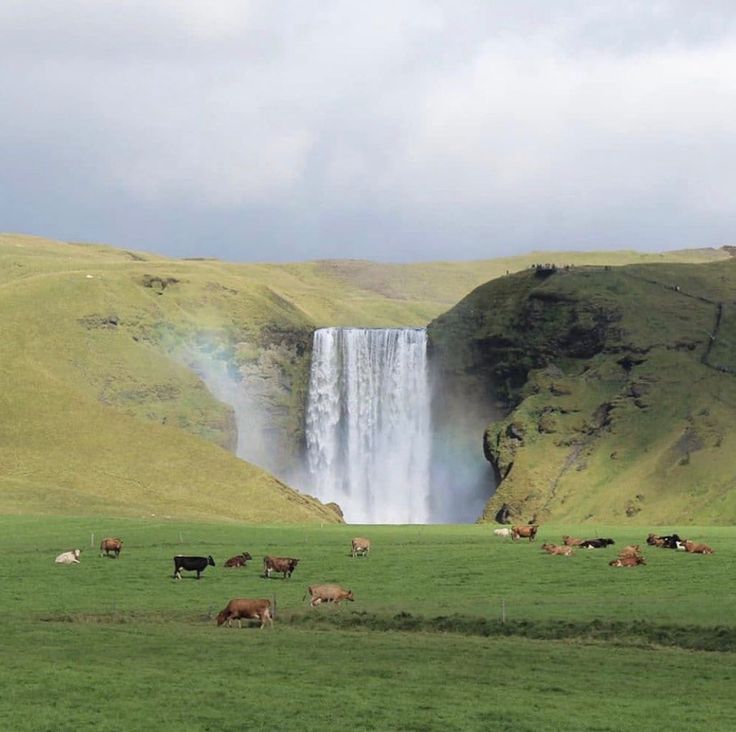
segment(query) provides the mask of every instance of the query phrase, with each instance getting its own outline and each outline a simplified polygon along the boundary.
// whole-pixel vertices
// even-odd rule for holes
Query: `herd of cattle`
[[[229,601],[226,606],[217,616],[217,626],[227,623],[229,628],[235,619],[242,628],[242,620],[259,620],[261,629],[268,623],[273,625],[274,609],[269,599],[234,598]],[[616,544],[612,538],[580,539],[567,535],[562,537],[562,544],[543,543],[541,549],[549,555],[572,556],[575,548],[588,549],[600,549]],[[312,608],[324,603],[338,604],[343,601],[354,601],[353,592],[336,584],[309,585],[303,600],[309,595]],[[690,553],[713,554],[714,550],[708,545],[683,539],[677,534],[659,536],[651,532],[645,540],[648,546],[684,551]],[[174,566],[173,579],[181,579],[182,571],[195,572],[198,580],[208,566],[216,566],[212,556],[192,556],[178,555],[173,558]],[[263,578],[270,578],[273,573],[280,574],[283,580],[290,578],[298,565],[299,559],[290,557],[264,556],[263,561]],[[630,545],[619,551],[617,557],[608,563],[613,567],[634,567],[646,563],[638,545]],[[535,541],[539,527],[538,523],[494,529],[494,535],[501,537],[509,537],[515,541],[526,537],[530,542]],[[119,557],[123,547],[123,541],[117,538],[104,538],[100,545],[100,556]],[[371,541],[364,537],[357,537],[351,540],[351,557],[367,556],[371,548]],[[75,549],[58,555],[54,561],[58,564],[80,564],[81,549]],[[228,559],[223,565],[227,568],[245,567],[253,558],[250,553],[243,552]]]
[[[262,629],[267,622],[273,625],[274,610],[269,599],[233,598],[217,616],[217,626],[227,623],[230,628],[233,620],[237,620],[240,628],[244,619],[251,619],[260,621]],[[343,601],[354,601],[353,593],[336,584],[320,584],[309,586],[303,600],[309,595],[312,608],[324,603],[338,604]],[[181,579],[181,571],[196,572],[196,579],[200,579],[202,573],[209,566],[216,566],[213,557],[176,555],[173,559],[174,565],[173,579]],[[273,572],[280,573],[283,579],[290,578],[300,559],[288,557],[264,556],[263,561],[263,578],[270,578]],[[104,538],[100,545],[100,557],[105,556],[118,558],[123,546],[123,541],[117,538]],[[371,548],[371,540],[364,537],[357,537],[351,540],[351,557],[368,556]],[[55,564],[80,564],[81,549],[74,549],[58,555],[55,559]],[[253,559],[250,553],[243,552],[228,559],[223,565],[227,568],[246,567],[248,561]]]
[[[574,547],[586,549],[601,549],[616,543],[612,538],[580,539],[567,535],[562,537],[562,545],[547,543],[542,544],[541,549],[551,555],[570,556],[574,555]],[[651,532],[647,537],[646,543],[651,546],[678,550],[690,553],[713,554],[714,550],[706,544],[683,539],[677,534],[659,536]],[[640,549],[639,545],[628,545],[619,552],[617,558],[609,562],[609,566],[616,567],[634,567],[646,563]],[[530,542],[535,540],[540,525],[534,524],[528,524],[494,529],[494,535],[501,537],[509,537],[515,541],[526,537]]]

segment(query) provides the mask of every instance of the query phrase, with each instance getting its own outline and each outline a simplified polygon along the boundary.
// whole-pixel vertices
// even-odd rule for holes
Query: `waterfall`
[[[427,523],[430,519],[430,398],[426,359],[426,333],[424,329],[382,329],[326,328],[315,331],[306,419],[307,458],[313,489],[321,500],[338,502],[347,520],[354,523]]]

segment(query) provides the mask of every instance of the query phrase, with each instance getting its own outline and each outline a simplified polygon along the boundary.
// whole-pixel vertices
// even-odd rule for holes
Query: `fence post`
[[[505,598],[502,598],[501,609],[501,620],[502,624],[506,624],[506,607]]]
[[[90,548],[94,548],[94,532],[91,533],[90,544]]]

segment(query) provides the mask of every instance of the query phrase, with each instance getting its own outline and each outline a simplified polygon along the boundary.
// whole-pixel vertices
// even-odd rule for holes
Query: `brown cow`
[[[646,563],[643,556],[624,556],[610,561],[608,566],[617,567],[634,567],[640,565],[640,564],[645,565]]]
[[[100,556],[109,556],[112,552],[117,559],[122,549],[123,541],[118,538],[105,538],[101,541],[100,548]]]
[[[534,540],[539,527],[538,525],[518,525],[516,526],[512,526],[512,540],[516,541],[521,537],[528,538],[530,542]]]
[[[714,550],[709,546],[703,543],[697,543],[686,539],[683,543],[686,552],[691,553],[709,554],[713,554]]]
[[[352,539],[351,546],[351,552],[353,559],[357,556],[366,556],[369,554],[371,547],[371,543],[370,539],[363,537],[357,537]]]
[[[574,552],[571,546],[558,546],[553,544],[545,543],[541,547],[546,553],[554,555],[573,556]]]
[[[641,551],[639,545],[628,545],[621,550],[618,555],[618,558],[623,558],[627,557],[632,556],[636,557],[641,556]]]
[[[579,546],[582,544],[582,540],[566,535],[562,537],[563,544],[567,546]]]
[[[646,543],[651,546],[664,547],[665,542],[664,539],[658,536],[651,532],[646,539]]]
[[[295,568],[299,561],[299,559],[284,557],[265,556],[263,560],[264,578],[270,578],[272,571],[283,573],[283,579],[290,578]]]
[[[312,607],[324,602],[332,602],[338,605],[342,600],[354,601],[354,597],[351,590],[346,590],[339,585],[333,584],[324,584],[320,585],[308,586],[308,594],[312,597],[310,602]]]
[[[254,599],[236,598],[230,600],[227,605],[217,616],[217,627],[227,622],[228,627],[232,627],[232,620],[237,619],[239,628],[242,628],[242,619],[251,619],[260,620],[262,629],[267,621],[273,626],[273,620],[270,600],[266,599]]]
[[[224,567],[228,568],[241,567],[245,567],[248,560],[252,560],[252,557],[247,551],[229,558],[224,564]]]

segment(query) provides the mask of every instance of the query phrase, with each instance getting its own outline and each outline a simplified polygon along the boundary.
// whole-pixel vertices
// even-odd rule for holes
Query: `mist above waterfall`
[[[237,436],[235,455],[275,473],[279,471],[272,444],[268,437],[269,420],[262,409],[258,382],[242,377],[228,360],[219,358],[204,350],[191,347],[183,353],[183,359],[191,369],[196,372],[216,399],[232,408]]]
[[[422,329],[387,329],[328,328],[315,331],[313,348],[306,430],[308,463],[313,490],[320,499],[338,502],[349,522],[366,523],[427,523],[430,519],[430,448],[431,436],[430,395],[426,364],[426,332]]]

